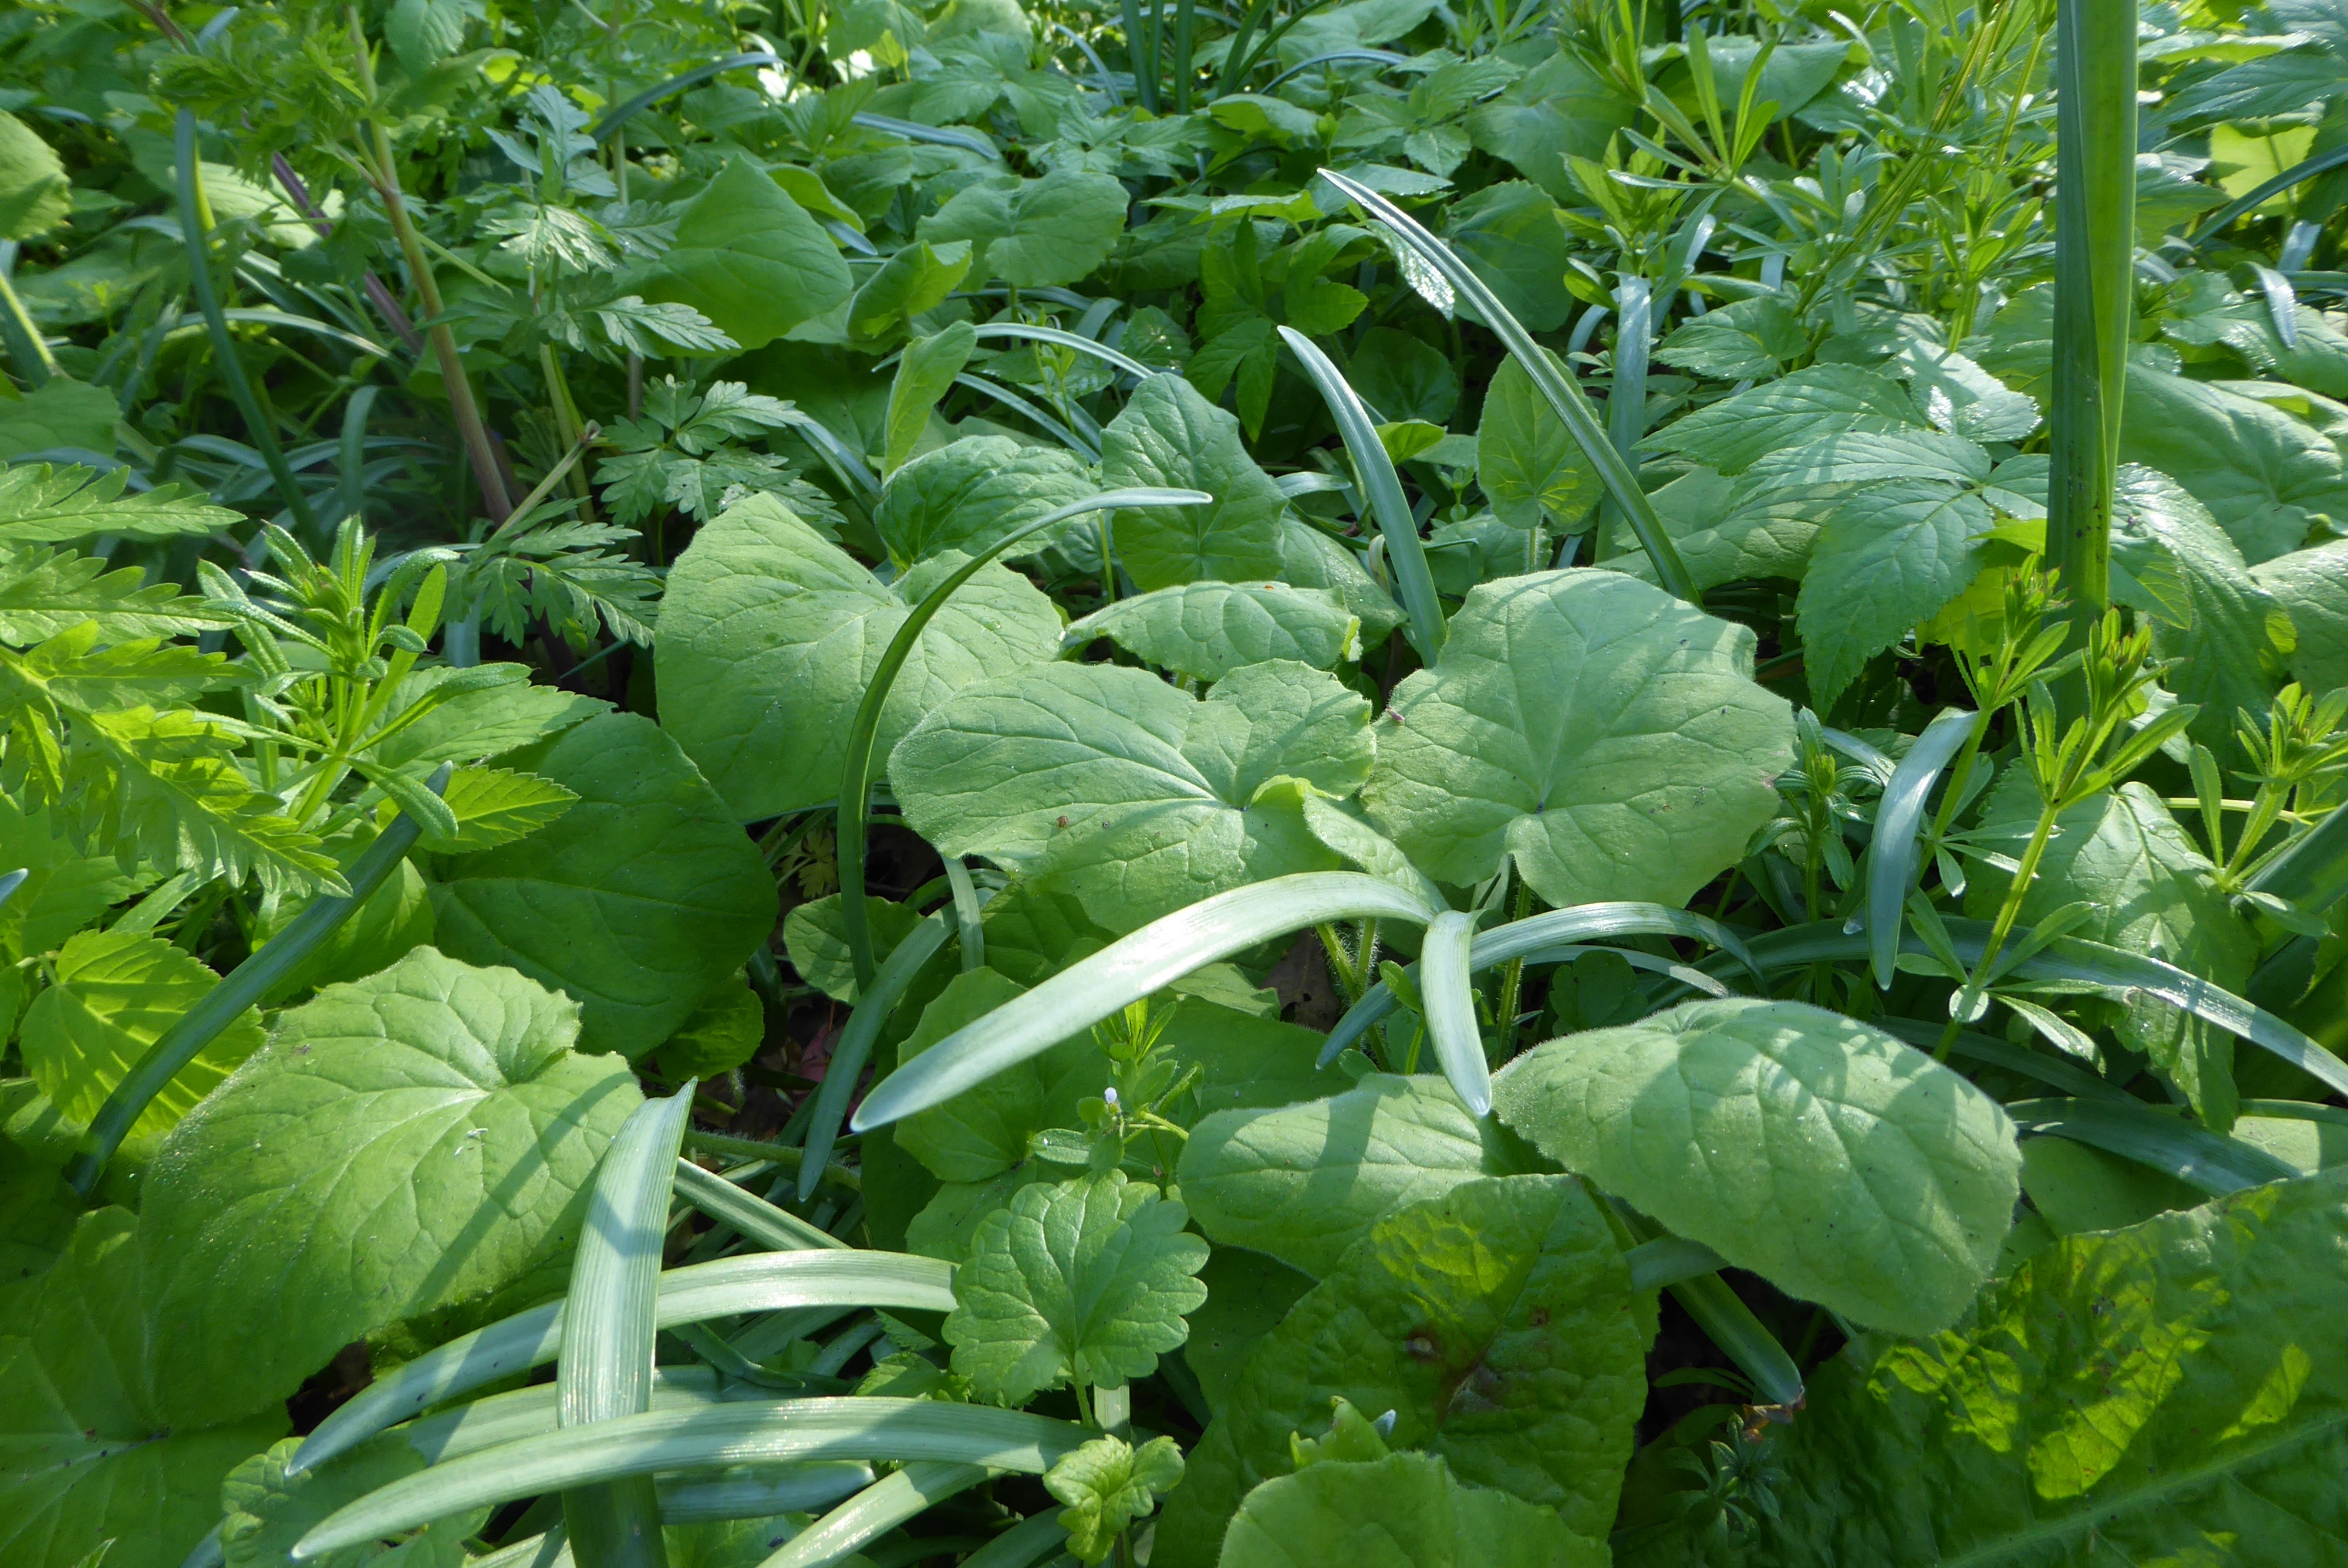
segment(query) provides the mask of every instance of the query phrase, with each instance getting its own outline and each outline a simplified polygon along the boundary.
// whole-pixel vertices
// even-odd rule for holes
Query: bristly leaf
[[[0,469],[0,544],[50,544],[108,534],[143,542],[214,534],[246,521],[244,515],[201,498],[201,493],[172,484],[126,495],[129,467],[100,474],[86,467],[28,464]]]

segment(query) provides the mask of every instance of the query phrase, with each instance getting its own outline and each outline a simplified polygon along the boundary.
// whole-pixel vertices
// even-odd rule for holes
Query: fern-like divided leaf
[[[182,596],[171,583],[147,584],[143,572],[133,568],[109,572],[101,559],[69,552],[0,548],[0,642],[22,645],[44,641],[78,625],[95,622],[102,639],[110,641],[191,634],[230,624],[228,617],[196,596]],[[1,485],[15,471],[0,471]],[[0,523],[0,538],[5,536],[6,525]]]
[[[0,543],[61,543],[107,533],[146,543],[212,533],[246,520],[241,513],[211,503],[199,493],[169,484],[138,494],[124,494],[129,472],[122,468],[102,476],[77,465],[60,467],[35,464],[0,469]]]

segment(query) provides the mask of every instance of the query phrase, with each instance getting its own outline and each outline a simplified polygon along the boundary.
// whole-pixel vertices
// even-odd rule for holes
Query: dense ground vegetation
[[[0,1501],[6,1568],[1148,1564],[1152,1567],[2348,1563],[2348,5],[1501,0],[407,0],[213,5],[25,0],[0,21]]]

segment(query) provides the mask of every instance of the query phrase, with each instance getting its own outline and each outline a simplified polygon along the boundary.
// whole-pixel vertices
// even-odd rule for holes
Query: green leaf
[[[1089,1441],[1063,1457],[1045,1477],[1045,1490],[1066,1506],[1057,1519],[1068,1533],[1069,1549],[1082,1563],[1098,1563],[1107,1558],[1120,1532],[1136,1521],[1155,1512],[1157,1496],[1171,1490],[1183,1475],[1183,1458],[1172,1437],[1157,1437],[1137,1449],[1119,1437],[1107,1436]]]
[[[1923,1335],[1953,1322],[1990,1272],[2010,1223],[2020,1178],[2013,1127],[1998,1104],[1960,1075],[1881,1031],[1809,1004],[1742,998],[1687,1002],[1632,1025],[1591,1030],[1546,1043],[1511,1065],[1494,1084],[1498,1115],[1549,1155],[1680,1235],[1701,1242],[1786,1290],[1871,1327]]]
[[[935,212],[919,220],[917,237],[934,244],[967,241],[975,248],[971,275],[997,278],[1014,288],[1035,288],[1076,283],[1106,261],[1124,229],[1128,200],[1125,188],[1111,177],[1062,167],[1035,180],[999,174],[964,187]]]
[[[452,956],[474,963],[507,965],[579,1000],[589,1045],[635,1057],[660,1044],[718,981],[739,968],[772,928],[777,907],[776,886],[754,845],[669,737],[640,715],[600,715],[511,758],[514,764],[580,796],[559,820],[520,841],[445,863],[433,890],[438,941]]]
[[[429,853],[469,854],[517,841],[559,819],[579,797],[574,791],[535,774],[495,768],[468,767],[454,771],[440,798],[456,818],[456,833],[440,838],[427,831],[418,845]]]
[[[143,892],[161,877],[150,869],[127,874],[113,856],[88,856],[77,854],[67,840],[57,834],[50,812],[23,810],[15,801],[0,794],[0,864],[29,874],[0,907],[0,958],[11,961],[55,949],[110,907]]]
[[[1214,1241],[1262,1252],[1317,1277],[1329,1276],[1347,1249],[1387,1213],[1402,1205],[1438,1196],[1478,1177],[1511,1174],[1532,1168],[1526,1149],[1502,1128],[1469,1116],[1450,1087],[1437,1077],[1372,1074],[1341,1095],[1292,1106],[1220,1111],[1200,1121],[1184,1146],[1179,1169],[1181,1192]]]
[[[1967,1327],[1913,1344],[1863,1337],[1814,1378],[1804,1412],[1776,1440],[1778,1519],[1763,1543],[1767,1561],[1788,1567],[2188,1561],[2209,1553],[2281,1563],[2326,1562],[2348,1531],[2348,1504],[2335,1481],[2348,1456],[2348,1366],[2309,1331],[2331,1313],[2348,1173],[2335,1173],[2269,1185],[2126,1229],[2071,1237],[2039,1254],[1984,1296]]]
[[[1341,606],[1360,620],[1364,647],[1374,647],[1407,619],[1406,613],[1388,592],[1365,569],[1351,548],[1291,514],[1283,518],[1280,534],[1282,555],[1282,579],[1292,587],[1334,593]]]
[[[1457,202],[1451,209],[1447,241],[1515,317],[1531,332],[1553,332],[1566,324],[1574,302],[1560,283],[1568,268],[1570,244],[1555,203],[1537,187],[1518,180],[1493,184]]]
[[[15,1285],[46,1271],[67,1246],[82,1210],[77,1195],[54,1170],[15,1142],[0,1137],[0,1287]]]
[[[1113,1081],[1113,1066],[1088,1032],[1080,1032],[932,1108],[908,1118],[894,1129],[895,1142],[946,1183],[984,1182],[1027,1161],[1033,1136],[1052,1127],[1076,1127],[1079,1102]],[[906,1063],[957,1030],[1017,997],[1025,989],[987,968],[958,973],[923,1011],[911,1036],[899,1048],[898,1061]]]
[[[755,1057],[765,1043],[765,1009],[759,997],[738,975],[730,977],[705,997],[660,1049],[658,1060],[663,1075],[674,1081],[717,1077],[739,1068]]]
[[[61,543],[104,533],[144,542],[215,534],[244,522],[243,514],[211,503],[201,491],[172,484],[125,494],[130,469],[119,468],[102,474],[82,466],[32,464],[0,469],[0,544]]]
[[[802,979],[839,1002],[853,1004],[860,997],[845,937],[841,894],[795,906],[784,921],[785,944],[791,961]],[[922,914],[907,906],[868,896],[866,902],[868,925],[876,956],[885,958],[922,922]]]
[[[1730,381],[1775,377],[1785,364],[1807,353],[1809,337],[1794,313],[1776,297],[1764,295],[1735,302],[1688,320],[1654,346],[1654,359],[1711,379]]]
[[[763,347],[805,322],[821,318],[848,302],[854,283],[830,237],[757,163],[736,156],[684,208],[678,216],[675,241],[646,290],[646,298],[695,306],[746,350]]]
[[[1459,374],[1447,355],[1416,336],[1385,326],[1368,331],[1352,354],[1346,374],[1362,397],[1385,420],[1417,419],[1440,425],[1447,422],[1457,404]]]
[[[1497,515],[1515,528],[1530,528],[1540,524],[1544,514],[1559,527],[1573,526],[1604,491],[1594,466],[1513,354],[1500,367],[1488,391],[1476,438],[1478,480]]]
[[[88,384],[59,374],[35,391],[12,400],[0,400],[0,460],[54,448],[81,448],[111,457],[116,446],[116,425],[121,413],[113,393],[106,387]]]
[[[1653,1328],[1653,1307],[1633,1296],[1628,1266],[1608,1225],[1579,1182],[1554,1175],[1473,1181],[1381,1218],[1251,1355],[1230,1400],[1191,1457],[1189,1477],[1171,1499],[1157,1536],[1169,1568],[1210,1561],[1225,1521],[1252,1488],[1295,1467],[1291,1435],[1325,1432],[1334,1397],[1362,1411],[1395,1412],[1388,1441],[1442,1459],[1461,1478],[1556,1512],[1570,1531],[1601,1538],[1610,1526],[1644,1394],[1644,1354]]]
[[[1314,1279],[1267,1255],[1237,1246],[1218,1245],[1199,1277],[1208,1289],[1208,1301],[1189,1317],[1190,1335],[1183,1348],[1184,1360],[1196,1377],[1210,1410],[1220,1413],[1229,1406],[1241,1371],[1257,1343],[1279,1325],[1292,1307],[1313,1286]]]
[[[461,670],[445,665],[413,671],[401,681],[386,706],[386,723],[396,723],[414,709],[423,710],[371,748],[371,758],[379,765],[413,771],[443,762],[471,763],[498,756],[546,738],[612,709],[609,702],[530,682],[527,665],[492,664]]]
[[[2317,548],[2283,555],[2250,569],[2256,583],[2286,610],[2295,630],[2295,645],[2289,658],[2290,673],[2307,690],[2319,694],[2348,686],[2348,541],[2338,541]]]
[[[1627,97],[1591,63],[1573,53],[1555,52],[1495,97],[1472,108],[1464,120],[1476,147],[1504,160],[1557,200],[1579,204],[1588,200],[1566,169],[1567,156],[1601,159],[1618,132],[1632,124],[1639,113],[1637,103]]]
[[[0,112],[0,238],[12,241],[32,240],[46,233],[65,220],[71,202],[72,186],[57,154],[46,142],[15,115]]]
[[[968,272],[973,261],[972,246],[967,241],[932,244],[918,240],[896,251],[857,292],[849,308],[850,331],[869,339],[881,337],[943,302]]]
[[[1094,476],[1080,457],[1063,449],[1023,445],[1005,436],[969,436],[915,457],[891,474],[872,519],[895,560],[905,566],[947,550],[976,554],[1054,510],[1077,503],[1097,492]],[[1032,546],[1015,547],[1019,553],[1035,553],[1054,541],[1039,537]],[[1071,522],[1071,527],[1090,530],[1091,518]]]
[[[1616,898],[1680,904],[1744,854],[1748,836],[1777,809],[1773,780],[1792,759],[1791,708],[1752,681],[1755,638],[1746,628],[1715,619],[1620,572],[1583,569],[1538,573],[1477,587],[1457,616],[1437,664],[1403,681],[1376,727],[1379,757],[1363,795],[1373,819],[1429,876],[1462,886],[1485,881],[1510,854],[1532,888],[1553,907]]]
[[[1250,1493],[1225,1534],[1220,1568],[1311,1568],[1339,1562],[1360,1568],[1602,1568],[1611,1559],[1597,1540],[1574,1533],[1553,1512],[1494,1489],[1463,1485],[1441,1458],[1406,1451],[1370,1463],[1322,1461],[1296,1473],[1266,1481]]]
[[[291,1550],[303,1535],[335,1512],[384,1485],[424,1470],[427,1460],[412,1444],[392,1435],[366,1445],[330,1468],[287,1475],[286,1466],[302,1440],[287,1438],[237,1466],[221,1485],[221,1543],[228,1568],[289,1568]],[[390,1568],[465,1568],[464,1541],[487,1523],[487,1510],[477,1510],[435,1522],[392,1551],[382,1542],[365,1543],[314,1560],[318,1568],[359,1568],[373,1563]]]
[[[902,354],[890,390],[881,467],[884,475],[891,475],[911,456],[927,431],[939,401],[950,391],[967,363],[975,342],[975,330],[968,322],[956,323],[909,344]]]
[[[956,1307],[944,1325],[955,1371],[969,1377],[978,1396],[1016,1405],[1072,1378],[1086,1387],[1118,1387],[1152,1373],[1161,1354],[1179,1347],[1189,1331],[1181,1317],[1204,1301],[1206,1291],[1193,1277],[1209,1256],[1206,1243],[1183,1232],[1189,1214],[1180,1203],[1162,1197],[1158,1188],[1114,1171],[1056,1185],[1039,1184],[1024,1187],[980,1224],[971,1256],[955,1276]]]
[[[2085,901],[2089,913],[2069,935],[2161,959],[2229,990],[2240,992],[2248,982],[2258,956],[2259,943],[2217,882],[2214,868],[2149,787],[2133,782],[2063,813],[2021,907],[2020,923],[2032,926],[2066,905]],[[2149,1055],[2205,1120],[2222,1132],[2234,1118],[2233,1037],[2156,998],[2140,995],[2127,1003],[2117,1025],[2122,1041]],[[2019,769],[1991,794],[1981,829],[2022,843],[2036,821],[2041,803],[2026,774]],[[1967,887],[1968,908],[1979,917],[1993,917],[2011,885],[2012,874],[1984,863]]]
[[[1138,589],[1146,590],[1203,579],[1243,580],[1280,575],[1284,500],[1275,483],[1248,456],[1235,416],[1210,405],[1186,379],[1167,374],[1146,380],[1102,433],[1102,470],[1105,482],[1114,487],[1159,487],[1196,489],[1218,497],[1210,505],[1117,513],[1114,527],[1117,552]]]
[[[1333,866],[1336,860],[1304,830],[1296,802],[1299,784],[1341,797],[1357,789],[1372,765],[1367,702],[1323,672],[1277,661],[1251,666],[1220,681],[1201,702],[1142,671],[1113,666],[1057,664],[978,684],[948,700],[907,735],[890,758],[891,778],[908,822],[947,856],[983,855],[1008,870],[1066,877],[1093,921],[1121,932],[1216,893],[1279,875]]]
[[[2348,518],[2348,475],[2343,475],[2342,454],[2325,435],[2279,409],[2220,386],[2130,365],[2119,449],[2120,458],[2168,475],[2206,507],[2252,567],[2300,548],[2306,540],[2315,515]]]
[[[1736,475],[1770,452],[1800,446],[1848,430],[1882,433],[1925,426],[1927,423],[1898,384],[1872,371],[1848,364],[1827,364],[1811,366],[1708,405],[1644,437],[1641,450],[1681,455],[1725,475]]]
[[[283,1397],[348,1342],[390,1323],[496,1287],[573,1234],[596,1159],[640,1097],[619,1059],[575,1054],[579,1009],[510,970],[471,968],[426,948],[367,980],[335,988],[281,1018],[269,1045],[170,1132],[146,1181],[141,1230],[149,1268],[149,1325],[172,1348],[173,1382],[161,1408],[170,1418],[191,1420],[251,1410]]]
[[[285,1433],[287,1418],[271,1400],[240,1401],[264,1407],[246,1419],[223,1420],[226,1410],[177,1409],[168,1391],[184,1371],[185,1347],[154,1332],[144,1317],[140,1236],[133,1215],[111,1207],[82,1216],[65,1255],[41,1278],[0,1296],[0,1556],[14,1568],[76,1568],[110,1539],[105,1561],[115,1568],[176,1568],[219,1522],[222,1475]]]
[[[172,944],[138,932],[88,930],[68,938],[54,962],[55,983],[37,996],[24,1020],[21,1046],[26,1070],[55,1105],[73,1121],[92,1122],[108,1095],[171,1023],[220,982],[216,973]],[[131,1130],[133,1139],[151,1138],[168,1131],[263,1044],[259,1015],[249,1010],[219,1035],[150,1102]]]
[[[110,642],[194,633],[226,624],[226,617],[206,610],[201,598],[180,595],[176,587],[166,582],[147,586],[145,572],[134,568],[107,573],[103,560],[64,551],[0,550],[0,641],[22,645],[45,641],[82,625],[94,623],[101,639]]]
[[[1917,622],[1930,619],[1969,586],[1982,566],[1982,543],[1997,520],[1979,493],[1934,478],[1894,478],[1863,486],[1836,503],[1812,545],[1809,566],[1797,599],[1797,614],[1813,700],[1819,712],[1828,712],[1869,659],[1899,642]]]
[[[963,564],[958,554],[933,557],[888,586],[768,497],[741,502],[702,530],[671,571],[655,654],[667,728],[742,820],[755,820],[829,802],[839,794],[850,722],[891,637],[939,578]],[[1060,620],[1049,600],[1006,568],[990,564],[953,597],[919,638],[882,710],[877,745],[891,748],[927,712],[965,686],[1057,657]]]
[[[1148,663],[1206,682],[1217,682],[1243,666],[1272,660],[1291,661],[1328,671],[1358,653],[1359,621],[1329,591],[1296,589],[1277,581],[1256,583],[1199,582],[1166,588],[1117,601],[1070,625],[1064,640],[1072,650],[1104,636]]]

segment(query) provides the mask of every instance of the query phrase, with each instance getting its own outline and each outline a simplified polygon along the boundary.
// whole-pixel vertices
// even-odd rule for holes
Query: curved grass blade
[[[1214,497],[1200,491],[1157,488],[1132,488],[1106,492],[1054,510],[1009,533],[973,557],[937,585],[901,623],[882,654],[852,723],[843,768],[837,840],[844,932],[859,989],[873,984],[874,964],[865,903],[864,854],[877,729],[892,684],[923,630],[960,586],[1017,543],[1075,517],[1103,510],[1166,507],[1210,503]],[[810,1142],[810,1158],[818,1158]]]
[[[1437,915],[1426,929],[1418,967],[1427,1025],[1443,1072],[1472,1117],[1481,1119],[1490,1111],[1490,1078],[1469,981],[1470,951],[1476,917],[1472,913],[1445,911]]]
[[[1972,1030],[1961,1030],[1951,1039],[1951,1053],[2011,1071],[2081,1099],[2133,1102],[2134,1096],[2054,1052],[2033,1050]],[[1938,1049],[1944,1031],[1943,1026],[1919,1020],[1878,1015],[1867,1022],[1929,1053]]]
[[[942,909],[929,916],[900,942],[860,996],[826,1066],[808,1123],[806,1151],[798,1176],[799,1202],[808,1202],[820,1181],[848,1110],[848,1104],[880,1031],[913,978],[944,943],[949,930],[948,911]]]
[[[696,1208],[764,1246],[778,1250],[849,1249],[849,1244],[807,1221],[682,1158],[676,1162],[675,1181],[677,1193]]]
[[[824,1568],[846,1559],[880,1536],[918,1516],[933,1506],[988,1479],[990,1472],[985,1467],[949,1461],[914,1460],[864,1490],[861,1493],[834,1509],[766,1559],[757,1568]]]
[[[2192,231],[2186,241],[2196,248],[2209,241],[2239,219],[2262,206],[2273,197],[2348,163],[2348,145],[2309,158],[2265,181],[2240,198],[2215,210]]]
[[[922,123],[870,112],[859,112],[853,116],[853,123],[864,128],[895,135],[914,142],[964,149],[990,159],[1000,158],[1000,150],[980,135],[950,128],[930,126]]]
[[[1563,964],[1594,952],[1606,952],[1627,962],[1632,968],[1669,977],[1694,989],[1715,998],[1728,998],[1737,994],[1714,977],[1688,965],[1660,958],[1633,948],[1621,948],[1600,945],[1570,944],[1559,947],[1545,948],[1522,955],[1527,965]]]
[[[571,1428],[482,1450],[392,1482],[337,1512],[304,1536],[294,1550],[296,1559],[310,1558],[415,1528],[454,1513],[551,1491],[662,1472],[829,1460],[934,1460],[1040,1475],[1090,1435],[1082,1427],[1025,1412],[932,1400],[851,1397],[748,1402],[676,1411],[657,1411]]]
[[[9,899],[29,876],[29,868],[20,868],[0,876],[0,907],[4,907]]]
[[[1515,958],[1530,958],[1543,951],[1600,937],[1642,935],[1678,936],[1704,941],[1741,962],[1758,978],[1763,972],[1738,935],[1706,917],[1647,902],[1609,901],[1550,911],[1505,925],[1476,937],[1468,961],[1471,974]],[[1318,1061],[1324,1068],[1396,1009],[1398,1000],[1382,982],[1367,990],[1331,1030]],[[1416,964],[1405,970],[1423,986]]]
[[[1042,325],[1006,322],[981,324],[974,328],[975,340],[983,342],[991,339],[1029,340],[1052,343],[1097,359],[1124,373],[1144,380],[1162,373],[1163,367],[1153,367],[1133,358],[1107,344],[1068,331]]]
[[[635,115],[656,103],[727,72],[756,67],[783,67],[786,63],[772,52],[763,50],[737,53],[675,76],[623,101],[594,124],[589,133],[597,145],[604,143]]]
[[[1633,1246],[1623,1255],[1631,1272],[1632,1289],[1637,1291],[1659,1289],[1717,1271],[1728,1265],[1715,1252],[1702,1243],[1681,1237],[1666,1235]]]
[[[272,421],[263,407],[247,375],[225,320],[211,269],[207,228],[203,221],[198,190],[197,122],[193,110],[181,108],[175,120],[178,214],[190,272],[189,286],[207,326],[221,377],[246,425],[251,442],[259,451],[300,533],[314,544],[318,537],[318,522],[286,458]]]
[[[220,1528],[216,1526],[191,1552],[183,1561],[180,1568],[221,1568],[226,1560]]]
[[[1424,663],[1431,665],[1443,646],[1447,627],[1417,525],[1392,461],[1359,399],[1337,368],[1310,338],[1283,325],[1278,332],[1312,377],[1335,419],[1386,546],[1398,593],[1410,620],[1412,640]]]
[[[1100,458],[1099,444],[1047,413],[1028,399],[992,380],[965,371],[954,377],[953,384],[979,394],[1014,411],[1065,446],[1085,457],[1087,462],[1097,463]]]
[[[1323,168],[1318,174],[1390,230],[1398,240],[1436,270],[1509,347],[1590,460],[1655,568],[1660,583],[1669,592],[1692,604],[1701,605],[1700,594],[1648,497],[1600,423],[1595,410],[1571,378],[1562,373],[1484,283],[1450,250],[1390,200],[1344,174]]]
[[[878,1307],[943,1312],[953,1308],[951,1264],[910,1254],[811,1249],[751,1255],[668,1270],[660,1276],[654,1325],[665,1328],[720,1317],[789,1309]],[[554,1301],[448,1342],[385,1375],[333,1412],[310,1436],[287,1465],[289,1474],[314,1468],[397,1423],[486,1384],[555,1360],[562,1343],[564,1306]]]
[[[1748,1377],[1768,1403],[1787,1409],[1799,1405],[1805,1396],[1801,1371],[1776,1337],[1716,1272],[1701,1274],[1665,1286],[1712,1341]]]
[[[93,1192],[106,1165],[151,1100],[221,1032],[314,954],[380,886],[420,837],[421,825],[403,810],[350,868],[347,894],[318,896],[164,1031],[112,1091],[88,1129],[65,1178],[85,1198]],[[435,796],[444,791],[452,768],[445,764],[426,785]]]
[[[417,1419],[395,1429],[409,1448],[428,1462],[438,1462],[559,1429],[558,1387],[549,1382],[493,1395]],[[651,1383],[649,1408],[671,1409],[699,1409],[716,1403],[772,1397],[739,1384],[729,1384],[711,1367],[694,1365],[657,1369]]]
[[[2300,1172],[2265,1151],[2136,1101],[2048,1099],[2013,1102],[2006,1107],[2020,1134],[2052,1134],[2093,1146],[2159,1170],[2213,1197],[2300,1175]]]
[[[2335,810],[2250,878],[2247,889],[2283,898],[2311,916],[2323,916],[2348,890],[2348,810]]]
[[[1323,872],[1282,876],[1218,895],[1145,926],[934,1045],[876,1086],[857,1110],[853,1123],[860,1131],[886,1124],[947,1099],[1109,1016],[1191,972],[1270,938],[1339,919],[1390,917],[1425,927],[1436,918],[1436,910],[1394,885],[1357,872]]]
[[[757,1518],[826,1508],[870,1486],[876,1477],[870,1465],[859,1460],[814,1460],[712,1481],[664,1480],[657,1485],[663,1520],[670,1525]]]
[[[558,1424],[567,1428],[644,1413],[651,1406],[661,1255],[684,1127],[689,1119],[695,1081],[689,1080],[668,1098],[646,1101],[632,1113],[602,1157],[574,1257],[567,1296],[556,1384]],[[581,1568],[666,1568],[657,1501],[649,1476],[634,1478],[571,1491],[561,1498],[566,1532]]]
[[[1934,718],[1899,763],[1882,794],[1868,856],[1867,927],[1871,962],[1879,989],[1889,989],[1892,981],[1907,896],[1919,859],[1918,836],[1933,784],[1972,733],[1978,716],[1968,711],[1948,710]]]
[[[1275,76],[1262,89],[1265,94],[1274,94],[1281,84],[1303,73],[1319,67],[1340,63],[1367,63],[1391,66],[1406,64],[1409,57],[1386,50],[1369,48],[1348,48],[1331,51],[1311,56]]]

